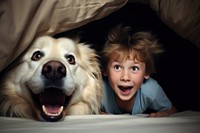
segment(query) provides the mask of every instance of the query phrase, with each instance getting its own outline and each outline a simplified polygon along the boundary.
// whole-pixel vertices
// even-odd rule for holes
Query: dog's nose
[[[66,69],[65,67],[61,62],[57,61],[50,61],[48,62],[43,66],[42,73],[45,77],[52,80],[59,79],[60,79],[66,76]]]

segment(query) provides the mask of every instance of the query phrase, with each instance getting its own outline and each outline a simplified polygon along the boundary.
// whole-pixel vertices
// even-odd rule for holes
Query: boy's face
[[[146,75],[145,72],[145,63],[134,60],[132,60],[128,59],[124,61],[110,60],[109,59],[106,72],[106,76],[107,75],[111,86],[113,90],[119,99],[123,101],[131,100],[134,98],[137,91],[141,86],[143,82],[144,78],[147,79],[149,78],[149,75]]]

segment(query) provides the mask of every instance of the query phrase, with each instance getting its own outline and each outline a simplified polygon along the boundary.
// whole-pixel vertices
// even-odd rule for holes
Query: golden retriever
[[[0,114],[4,116],[11,116],[22,117],[44,121],[58,121],[63,119],[67,115],[99,114],[101,105],[101,99],[103,94],[102,87],[101,73],[96,53],[94,49],[90,48],[90,45],[79,43],[69,38],[60,38],[56,39],[49,36],[43,36],[36,39],[31,46],[13,68],[9,69],[1,80],[0,87]]]

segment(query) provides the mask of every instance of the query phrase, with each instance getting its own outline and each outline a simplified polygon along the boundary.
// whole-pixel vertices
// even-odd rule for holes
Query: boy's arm
[[[158,112],[152,113],[149,114],[149,117],[166,117],[177,112],[177,110],[173,105],[171,109],[170,109]]]

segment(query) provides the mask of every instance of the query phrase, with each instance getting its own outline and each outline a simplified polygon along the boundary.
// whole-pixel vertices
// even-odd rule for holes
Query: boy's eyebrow
[[[133,60],[135,61],[133,62],[138,64],[143,63],[141,61],[137,61]]]
[[[145,62],[139,61],[134,61],[134,64],[143,64]]]
[[[111,62],[114,62],[119,63],[121,61],[115,60],[111,60]]]
[[[119,63],[124,61],[125,60],[120,60],[116,58],[116,59],[110,61],[113,62]],[[130,59],[133,60],[134,64],[140,64],[145,63],[137,60]]]
[[[119,59],[117,58],[111,58],[108,60],[113,61],[117,61],[118,63]]]

